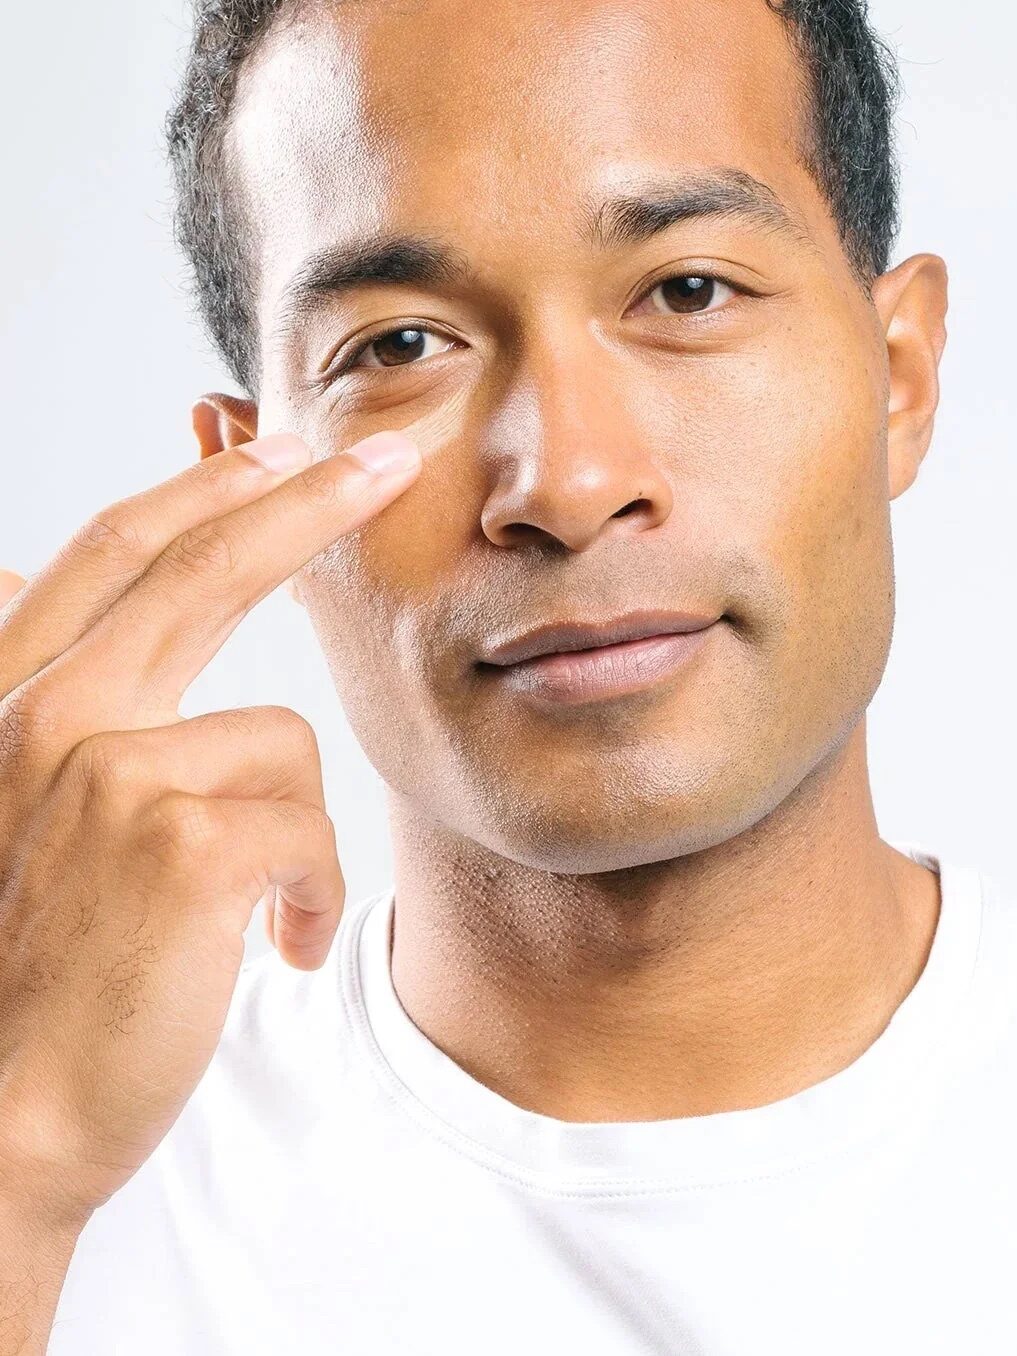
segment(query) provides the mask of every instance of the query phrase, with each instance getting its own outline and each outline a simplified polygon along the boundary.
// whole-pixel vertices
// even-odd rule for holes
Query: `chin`
[[[554,874],[581,875],[631,869],[703,851],[736,836],[765,812],[743,807],[740,813],[721,798],[671,796],[656,806],[607,794],[598,798],[538,804],[517,793],[509,803],[503,795],[497,797],[497,807],[480,822],[461,826],[460,831],[493,852],[530,869]]]
[[[529,869],[555,875],[588,875],[635,869],[702,851],[732,835],[724,832],[717,836],[698,827],[686,833],[670,835],[652,842],[619,837],[594,839],[575,837],[544,838],[538,841],[513,840],[488,845],[500,855]]]

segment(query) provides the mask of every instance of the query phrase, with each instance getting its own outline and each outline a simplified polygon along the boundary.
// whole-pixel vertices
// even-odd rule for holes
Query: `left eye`
[[[409,364],[419,359],[431,356],[448,348],[453,342],[424,329],[406,328],[385,333],[372,340],[351,357],[344,366],[344,370],[356,367],[391,367]],[[439,346],[428,352],[428,341],[435,343]],[[374,355],[374,361],[362,361]]]
[[[690,314],[718,309],[727,300],[735,295],[735,288],[718,278],[710,275],[689,274],[667,278],[646,295],[646,300],[651,302],[655,312],[666,314]]]

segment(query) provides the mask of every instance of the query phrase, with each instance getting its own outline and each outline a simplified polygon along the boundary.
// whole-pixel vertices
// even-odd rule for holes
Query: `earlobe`
[[[192,409],[192,427],[197,438],[202,459],[225,449],[251,441],[257,437],[258,411],[256,404],[252,400],[221,393],[210,393],[198,398]]]
[[[945,345],[948,280],[945,262],[938,255],[916,254],[874,281],[871,293],[884,330],[888,365],[887,449],[890,499],[895,498],[912,484],[930,444],[939,395],[938,365]]]

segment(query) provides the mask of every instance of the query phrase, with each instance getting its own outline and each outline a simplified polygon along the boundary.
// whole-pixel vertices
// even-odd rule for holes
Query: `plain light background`
[[[1017,748],[1013,590],[1017,575],[1014,339],[1017,281],[1012,255],[1017,107],[1012,59],[1017,35],[1015,12],[1005,0],[975,0],[961,9],[946,0],[873,0],[872,19],[898,55],[905,91],[898,122],[903,174],[903,229],[892,263],[922,249],[943,255],[951,271],[949,338],[941,369],[942,397],[934,441],[916,483],[892,506],[897,582],[897,617],[890,661],[867,719],[874,795],[882,836],[917,841],[945,857],[975,864],[1017,891],[1013,845]],[[84,519],[105,505],[170,477],[197,455],[188,417],[192,398],[206,390],[235,390],[194,321],[169,226],[169,185],[161,137],[162,121],[182,64],[190,14],[184,0],[103,0],[102,5],[57,2],[13,7],[5,16],[0,61],[0,118],[5,209],[0,218],[0,389],[3,405],[0,481],[0,565],[27,576],[41,567]],[[351,899],[387,886],[392,870],[382,785],[347,726],[308,617],[280,588],[253,611],[185,695],[182,715],[262,703],[290,705],[313,722],[322,748],[327,793]],[[260,906],[246,935],[249,958],[267,949]]]

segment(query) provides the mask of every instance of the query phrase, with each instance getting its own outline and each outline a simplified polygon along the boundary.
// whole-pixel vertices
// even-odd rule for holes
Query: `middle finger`
[[[421,465],[416,445],[399,433],[384,432],[309,467],[250,503],[191,529],[175,539],[93,627],[42,675],[59,690],[73,690],[76,711],[72,720],[80,738],[98,728],[135,728],[173,721],[185,689],[215,655],[250,609],[337,539],[375,516],[413,481]],[[380,474],[359,460],[359,454],[385,450],[410,450],[402,469]]]

